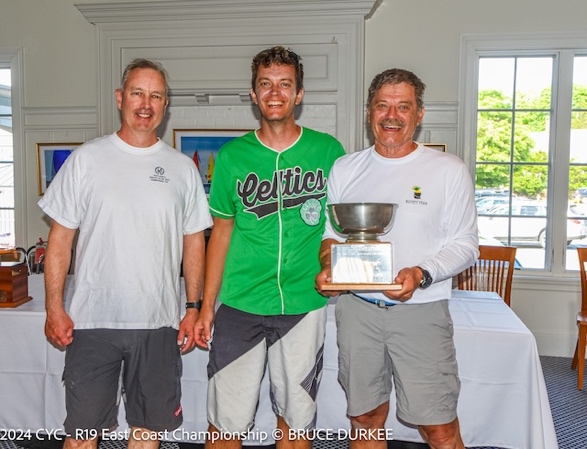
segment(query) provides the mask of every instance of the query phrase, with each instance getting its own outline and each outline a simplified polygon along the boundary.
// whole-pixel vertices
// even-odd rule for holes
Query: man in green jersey
[[[321,373],[327,300],[314,289],[314,277],[320,270],[318,255],[325,219],[326,180],[334,161],[345,153],[341,144],[331,136],[295,124],[294,111],[303,98],[303,66],[298,55],[284,47],[274,47],[257,54],[252,61],[252,102],[258,106],[261,116],[261,127],[222,146],[217,158],[210,195],[210,208],[215,223],[209,240],[204,296],[196,328],[196,343],[203,347],[211,344],[209,365],[208,414],[211,435],[221,436],[220,440],[206,442],[208,447],[214,446],[236,448],[242,445],[241,438],[228,438],[228,434],[244,434],[253,427],[261,382],[267,362],[269,367],[273,407],[284,438],[277,442],[279,447],[310,448],[311,442],[303,438],[293,438],[294,432],[314,428],[316,417],[316,395]],[[215,301],[218,296],[222,305],[215,311]],[[215,339],[211,342],[213,323]]]

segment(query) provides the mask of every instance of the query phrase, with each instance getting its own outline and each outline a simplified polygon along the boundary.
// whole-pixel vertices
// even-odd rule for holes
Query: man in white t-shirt
[[[158,140],[157,129],[163,119],[168,102],[167,74],[159,63],[137,58],[128,65],[123,75],[121,88],[116,90],[117,105],[121,112],[122,125],[117,132],[88,142],[72,152],[38,204],[52,220],[45,262],[46,310],[45,332],[50,342],[67,348],[63,376],[66,393],[65,448],[97,448],[99,437],[117,426],[119,378],[122,382],[127,421],[130,428],[128,448],[158,448],[160,433],[178,428],[183,420],[181,404],[181,355],[195,347],[194,330],[202,286],[205,242],[204,231],[212,223],[201,178],[193,160]],[[71,304],[66,304],[64,293],[74,238],[78,232]],[[188,304],[181,305],[180,278],[182,260]]]
[[[394,283],[401,284],[401,290],[375,291],[355,291],[340,295],[336,305],[337,336],[339,349],[339,380],[346,393],[352,429],[373,429],[363,435],[381,435],[388,414],[392,380],[396,390],[397,414],[401,420],[417,426],[427,443],[434,449],[463,448],[456,411],[460,386],[448,303],[451,293],[451,278],[475,262],[478,254],[477,216],[474,198],[474,188],[465,164],[455,156],[426,147],[413,141],[414,133],[424,116],[423,95],[425,86],[417,76],[406,70],[392,68],[376,76],[370,85],[367,116],[375,139],[373,147],[344,156],[335,162],[327,182],[328,204],[365,202],[376,203],[394,203],[398,205],[393,226],[381,239],[393,244]],[[328,219],[320,252],[322,270],[316,279],[316,288],[327,296],[341,292],[323,291],[324,284],[331,282],[331,244],[344,241],[346,236],[337,233]],[[351,439],[351,448],[386,448],[386,441],[363,437]]]

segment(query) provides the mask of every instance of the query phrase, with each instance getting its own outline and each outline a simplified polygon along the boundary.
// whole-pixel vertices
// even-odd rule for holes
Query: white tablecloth
[[[513,311],[493,294],[455,291],[449,304],[454,323],[456,348],[462,387],[458,410],[464,442],[468,446],[491,446],[520,449],[554,449],[558,447],[542,371],[534,337]],[[29,294],[35,299],[15,309],[0,309],[0,429],[11,429],[61,433],[65,416],[64,393],[61,378],[65,353],[48,344],[44,335],[44,292],[41,276],[29,276]],[[169,435],[167,439],[199,442],[207,426],[205,409],[207,351],[195,350],[185,356],[182,382],[183,394],[184,423],[179,431]],[[348,432],[349,422],[345,415],[346,403],[344,394],[337,380],[337,353],[333,305],[329,305],[323,377],[319,391],[318,429]],[[269,443],[273,441],[271,434],[276,422],[269,403],[268,384],[265,378],[254,432],[245,444]],[[394,439],[408,441],[422,441],[416,429],[400,424],[392,411],[386,425],[392,430]],[[127,429],[124,417],[124,407],[120,407],[118,432]],[[391,411],[396,410],[393,393]]]

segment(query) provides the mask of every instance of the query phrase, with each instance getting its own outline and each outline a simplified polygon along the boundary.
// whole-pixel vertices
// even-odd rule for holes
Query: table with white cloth
[[[558,447],[544,379],[534,337],[512,310],[493,293],[454,291],[449,305],[454,324],[455,343],[462,387],[458,408],[462,434],[466,446],[486,446],[521,449],[554,449]],[[0,309],[0,429],[11,429],[13,435],[43,435],[62,434],[65,415],[64,387],[61,381],[65,352],[49,344],[44,335],[45,317],[43,275],[29,276],[29,293],[34,300],[13,309]],[[182,399],[184,422],[179,430],[163,435],[165,440],[201,443],[207,429],[206,410],[207,366],[208,352],[197,349],[183,356]],[[337,353],[334,305],[329,304],[322,381],[319,389],[317,426],[328,439],[332,434],[348,435],[349,421],[345,414],[346,402],[344,393],[337,380]],[[244,444],[269,444],[274,441],[272,432],[276,421],[270,405],[268,380],[265,375],[254,429],[248,434]],[[386,424],[394,440],[422,441],[416,429],[399,423],[395,415],[395,398],[392,392],[390,415]],[[128,428],[124,418],[124,407],[120,406],[119,427],[112,438],[124,436]]]

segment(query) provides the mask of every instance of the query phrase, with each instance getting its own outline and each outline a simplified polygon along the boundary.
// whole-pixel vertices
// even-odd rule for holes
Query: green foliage
[[[587,187],[587,167],[583,166],[571,166],[569,173],[569,198],[572,198],[572,195],[578,188]]]
[[[531,198],[535,198],[539,195],[545,198],[547,189],[548,175],[547,154],[541,150],[530,155],[530,162],[540,164],[538,165],[529,165],[531,164],[517,165],[514,168],[514,192],[519,195]]]
[[[479,92],[478,99],[478,109],[511,109],[513,104],[511,97],[507,97],[504,93],[498,90],[484,90]]]
[[[515,115],[510,111],[495,111],[479,112],[477,126],[477,155],[476,182],[477,188],[510,188],[510,163],[542,162],[542,158],[531,151],[536,144],[530,136],[532,129],[524,121],[517,120],[514,127],[512,123]],[[514,172],[513,183],[514,193],[523,196],[534,196],[543,192],[545,184],[542,179],[542,172],[547,173],[547,166],[529,166],[523,170],[516,167],[527,167],[517,164]],[[493,105],[506,104],[507,101],[500,92],[493,91],[481,93],[479,97],[483,99],[485,105]],[[490,95],[494,95],[497,97],[492,99]],[[514,130],[512,143],[512,129]]]
[[[513,100],[500,91],[494,90],[479,91],[478,100],[479,110],[477,123],[476,188],[510,188],[510,183],[516,195],[531,198],[545,195],[548,181],[548,154],[543,151],[535,151],[535,141],[530,137],[532,133],[548,131],[549,119],[551,115],[551,89],[547,88],[534,98],[521,94],[517,97],[516,112],[512,110]],[[577,188],[587,186],[587,167],[583,166],[571,166],[569,176],[569,198]],[[587,86],[574,86],[573,95],[573,108],[587,110]],[[587,111],[575,111],[572,116],[572,129],[587,129]],[[509,166],[513,163],[513,175]]]
[[[548,130],[549,118],[551,114],[551,88],[546,88],[541,91],[538,97],[531,98],[524,94],[519,94],[519,104],[516,105],[518,109],[528,109],[529,111],[520,114],[521,119],[531,132],[543,132]]]
[[[573,109],[580,109],[587,110],[587,86],[574,86],[573,91]],[[587,112],[574,111],[572,114],[572,121],[571,125],[572,129],[587,129]]]

